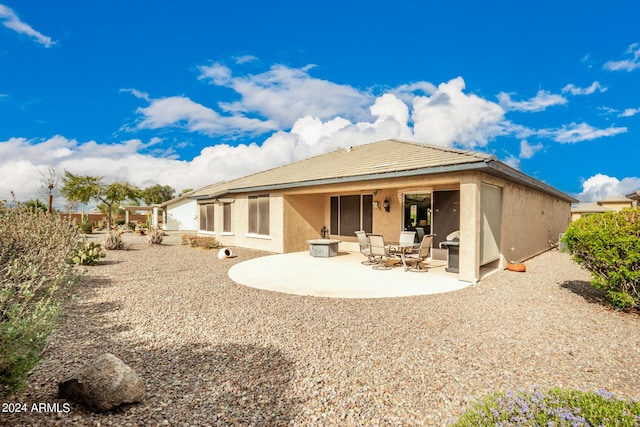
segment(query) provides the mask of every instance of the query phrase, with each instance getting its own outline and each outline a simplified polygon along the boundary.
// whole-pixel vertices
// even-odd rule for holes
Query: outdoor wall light
[[[390,203],[386,197],[383,203],[384,210],[387,212],[390,212]]]

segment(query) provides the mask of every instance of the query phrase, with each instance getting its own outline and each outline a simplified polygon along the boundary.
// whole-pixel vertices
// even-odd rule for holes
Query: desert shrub
[[[126,249],[126,245],[123,240],[120,232],[114,232],[112,231],[108,233],[103,242],[103,247],[107,250],[122,250]]]
[[[495,393],[487,396],[476,403],[461,416],[452,426],[458,427],[499,425],[500,426],[608,426],[631,427],[638,426],[640,422],[640,402],[615,398],[611,393],[600,391],[595,393],[555,388],[545,393],[538,390]]]
[[[68,261],[74,264],[79,265],[93,265],[97,263],[100,259],[105,257],[106,255],[102,248],[101,244],[93,242],[87,241],[83,241],[82,245],[71,256]]]
[[[192,247],[200,247],[206,249],[215,249],[220,247],[219,243],[214,237],[210,236],[186,235],[182,235],[182,245],[188,245]]]
[[[570,224],[562,239],[574,260],[585,267],[592,273],[591,284],[595,287],[605,290],[608,298],[612,304],[619,308],[635,307],[640,302],[640,209],[625,209],[619,212],[608,212],[584,217]]]
[[[24,385],[24,381],[28,373],[36,364],[47,337],[55,326],[67,288],[77,279],[79,272],[65,261],[77,249],[78,241],[77,231],[58,215],[48,215],[41,211],[20,207],[13,209],[0,208],[0,395],[10,395]]]
[[[155,229],[149,233],[147,237],[149,243],[154,244],[161,244],[163,240],[164,233],[159,230]]]
[[[91,222],[79,222],[77,226],[79,230],[82,234],[91,234],[95,225]]]
[[[117,226],[121,226],[125,224],[125,219],[116,219],[115,221],[115,225]]]

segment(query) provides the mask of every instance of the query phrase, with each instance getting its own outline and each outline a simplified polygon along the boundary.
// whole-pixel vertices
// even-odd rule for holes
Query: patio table
[[[406,253],[411,253],[414,249],[418,249],[420,246],[420,244],[412,244],[408,245],[404,244],[402,245],[398,243],[394,243],[387,245],[389,254],[399,255],[403,266],[406,271],[407,267],[405,257]]]

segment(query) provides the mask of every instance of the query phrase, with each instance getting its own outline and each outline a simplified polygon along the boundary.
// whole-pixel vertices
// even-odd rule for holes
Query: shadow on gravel
[[[588,281],[575,280],[573,281],[566,281],[560,285],[563,288],[567,289],[576,294],[582,296],[588,303],[598,304],[606,306],[610,306],[610,304],[607,300],[605,291],[592,287]]]
[[[214,346],[205,346],[197,344],[174,348],[147,350],[132,343],[102,341],[100,348],[87,349],[91,358],[110,351],[135,370],[145,383],[146,399],[137,405],[126,405],[102,414],[95,414],[74,402],[68,401],[72,406],[72,410],[67,416],[76,420],[82,420],[83,425],[95,425],[111,423],[121,425],[146,421],[150,425],[279,426],[289,426],[300,411],[301,403],[290,389],[294,370],[293,362],[283,355],[278,349],[268,346],[229,344]],[[51,401],[56,397],[52,396],[45,400]],[[56,400],[62,404],[68,400]]]
[[[294,369],[293,363],[276,348],[244,344],[229,344],[205,347],[196,344],[178,348],[152,352],[146,355],[143,367],[138,368],[139,374],[146,380],[149,399],[146,403],[151,409],[159,412],[156,421],[168,420],[171,425],[182,423],[195,424],[272,426],[289,425],[300,409],[300,402],[290,397],[289,391]]]

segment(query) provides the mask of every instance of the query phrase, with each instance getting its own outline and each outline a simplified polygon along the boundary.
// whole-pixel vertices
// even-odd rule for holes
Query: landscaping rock
[[[84,405],[94,412],[105,412],[124,404],[141,402],[145,396],[144,383],[134,370],[112,354],[107,353],[98,357],[83,367],[79,369],[66,379],[58,384],[58,392],[61,397],[66,397]]]

